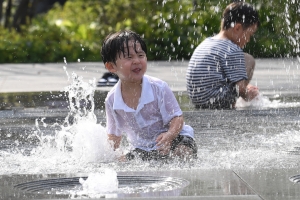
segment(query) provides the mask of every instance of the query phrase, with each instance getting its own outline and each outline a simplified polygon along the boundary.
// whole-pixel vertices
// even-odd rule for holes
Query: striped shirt
[[[225,100],[223,98],[232,98],[234,102],[237,95],[235,91],[235,83],[244,79],[248,79],[246,71],[244,54],[241,48],[229,40],[217,39],[211,37],[204,40],[195,50],[190,60],[186,75],[188,95],[193,103],[200,106],[214,103]]]

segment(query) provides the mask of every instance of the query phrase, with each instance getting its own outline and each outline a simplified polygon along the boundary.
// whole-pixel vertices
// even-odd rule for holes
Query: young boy
[[[243,53],[242,48],[250,41],[250,37],[255,33],[259,25],[258,12],[250,5],[244,2],[234,2],[227,6],[223,13],[221,25],[221,30],[216,36],[205,39],[195,50],[189,62],[186,78],[187,80],[187,88],[188,94],[193,104],[198,108],[210,108],[215,109],[230,108],[234,108],[237,98],[241,97],[247,101],[251,100],[257,96],[259,92],[257,87],[249,84],[253,75],[255,65],[255,61],[253,57],[247,53]]]
[[[102,45],[101,55],[106,68],[110,72],[117,75],[120,79],[108,94],[105,100],[108,139],[112,141],[115,149],[119,148],[122,136],[122,134],[126,134],[127,138],[133,149],[130,153],[125,156],[128,160],[138,156],[144,160],[165,158],[170,156],[183,158],[196,156],[197,148],[194,139],[194,133],[192,128],[184,123],[181,110],[176,99],[171,90],[165,82],[156,78],[145,75],[147,68],[147,48],[143,39],[137,33],[130,31],[120,31],[107,36]]]

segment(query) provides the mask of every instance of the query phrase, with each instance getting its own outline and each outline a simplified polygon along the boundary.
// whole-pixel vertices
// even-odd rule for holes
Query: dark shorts
[[[200,109],[230,109],[234,108],[234,105],[238,97],[238,93],[237,93],[235,84],[231,84],[233,85],[227,85],[222,88],[223,91],[219,96],[215,97],[214,101],[212,102],[207,102],[206,104],[196,105],[195,104],[195,108]]]
[[[138,156],[140,158],[145,161],[146,160],[161,160],[169,158],[169,155],[161,155],[158,150],[147,151],[140,149],[137,148],[132,151],[126,154],[126,156],[127,160],[131,160]],[[197,146],[194,139],[188,136],[178,135],[173,141],[171,147],[171,151],[175,150],[175,148],[179,145],[184,145],[192,149],[193,153],[193,158],[197,158]]]

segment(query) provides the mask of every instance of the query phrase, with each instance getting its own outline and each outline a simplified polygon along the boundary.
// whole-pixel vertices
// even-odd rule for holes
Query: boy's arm
[[[178,135],[182,129],[184,121],[183,120],[183,116],[177,116],[179,117],[175,117],[170,121],[169,126],[169,130],[166,132],[162,133],[158,136],[156,140],[158,148],[159,151],[163,154],[168,154],[170,150],[172,142]]]
[[[183,116],[180,116],[176,117],[172,118],[172,119],[169,124],[169,128],[168,133],[170,133],[173,138],[172,137],[172,141],[176,138],[182,129],[184,121],[183,118]]]
[[[122,137],[121,136],[117,136],[112,134],[108,134],[108,140],[113,142],[113,147],[115,151],[117,148],[119,148]]]

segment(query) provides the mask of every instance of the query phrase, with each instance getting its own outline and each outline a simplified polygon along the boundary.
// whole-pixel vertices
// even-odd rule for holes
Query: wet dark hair
[[[222,30],[226,30],[232,27],[232,23],[237,24],[235,23],[239,23],[243,25],[243,29],[245,29],[255,24],[260,25],[258,13],[253,7],[253,6],[245,2],[238,1],[234,1],[234,2],[228,5],[225,9],[223,13],[221,27]]]
[[[135,41],[134,42],[134,49],[137,53],[136,47],[136,43],[139,42],[143,51],[147,54],[147,47],[145,42],[142,37],[138,34],[132,31],[128,30],[122,30],[108,35],[103,42],[101,52],[101,56],[104,63],[104,64],[107,62],[111,62],[116,63],[117,57],[118,55],[119,57],[122,52],[124,56],[125,54],[125,47],[127,48],[127,52],[129,55],[129,47],[128,42],[131,40]]]

